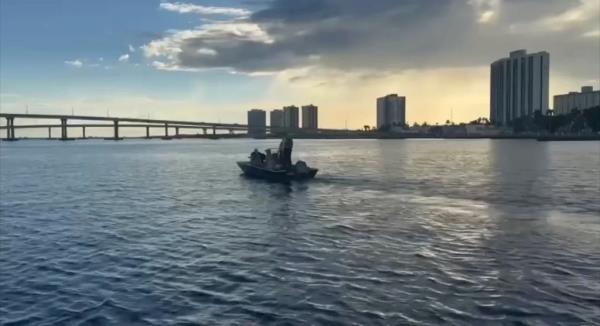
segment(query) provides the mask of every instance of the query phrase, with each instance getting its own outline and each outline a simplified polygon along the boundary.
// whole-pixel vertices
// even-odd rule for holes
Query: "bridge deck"
[[[105,121],[112,121],[139,123],[154,124],[182,125],[197,126],[210,128],[215,127],[225,129],[234,128],[239,127],[237,128],[247,129],[247,125],[239,124],[218,123],[204,122],[198,122],[175,120],[164,120],[156,119],[134,118],[111,117],[93,116],[69,115],[36,114],[5,113],[4,113],[0,113],[0,118],[16,118],[39,119],[53,119],[82,120]]]

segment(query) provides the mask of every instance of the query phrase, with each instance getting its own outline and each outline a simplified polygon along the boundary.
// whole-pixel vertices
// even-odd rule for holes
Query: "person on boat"
[[[263,165],[266,157],[266,155],[258,151],[258,149],[253,149],[255,150],[251,153],[250,158],[251,162],[256,165]]]
[[[256,164],[258,159],[258,149],[255,148],[251,153],[250,156],[250,162],[254,164]]]
[[[286,135],[282,140],[280,144],[279,149],[280,162],[284,167],[286,169],[291,169],[292,165],[291,157],[293,146],[293,140],[291,136]]]
[[[274,169],[276,162],[276,161],[272,152],[271,149],[266,149],[265,152],[265,157],[266,155],[265,162],[265,167],[268,169]]]

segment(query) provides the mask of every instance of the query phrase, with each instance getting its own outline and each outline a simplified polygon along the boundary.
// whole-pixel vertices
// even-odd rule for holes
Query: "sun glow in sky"
[[[321,127],[340,128],[346,125],[353,128],[375,123],[375,98],[391,93],[407,96],[407,121],[445,122],[453,111],[454,121],[469,121],[489,114],[489,64],[513,50],[522,48],[532,52],[545,50],[550,53],[550,95],[577,90],[583,85],[600,86],[600,0],[346,0],[202,1],[103,0],[93,1],[65,0],[1,0],[0,5],[0,111],[8,112],[53,113],[67,113],[122,116],[246,123],[246,110],[253,108],[272,109],[292,104],[299,105],[312,103],[319,106]]]

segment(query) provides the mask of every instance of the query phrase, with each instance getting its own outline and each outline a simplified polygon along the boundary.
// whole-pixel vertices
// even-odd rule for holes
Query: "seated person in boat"
[[[252,164],[260,166],[265,164],[264,163],[266,158],[266,155],[258,151],[258,149],[254,149],[250,156],[250,160]]]

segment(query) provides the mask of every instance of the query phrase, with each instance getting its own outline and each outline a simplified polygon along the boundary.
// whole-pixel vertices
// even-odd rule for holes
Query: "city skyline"
[[[362,1],[323,1],[300,7],[293,1],[218,2],[212,1],[163,2],[159,1],[103,2],[42,2],[8,0],[0,2],[0,107],[2,112],[66,113],[125,116],[232,122],[243,122],[249,107],[270,108],[292,103],[316,103],[323,109],[319,114],[320,126],[333,128],[359,128],[365,124],[376,125],[372,101],[383,94],[400,93],[411,100],[406,120],[410,122],[445,122],[453,114],[455,122],[466,121],[489,115],[489,64],[504,54],[520,48],[533,52],[546,51],[551,55],[549,95],[565,94],[584,85],[599,86],[600,65],[596,59],[600,53],[600,6],[598,1],[529,1],[525,3],[502,1],[467,0],[441,4],[431,1],[378,1],[367,11]],[[453,32],[452,43],[445,40],[445,32]],[[363,22],[349,26],[359,16]]]

